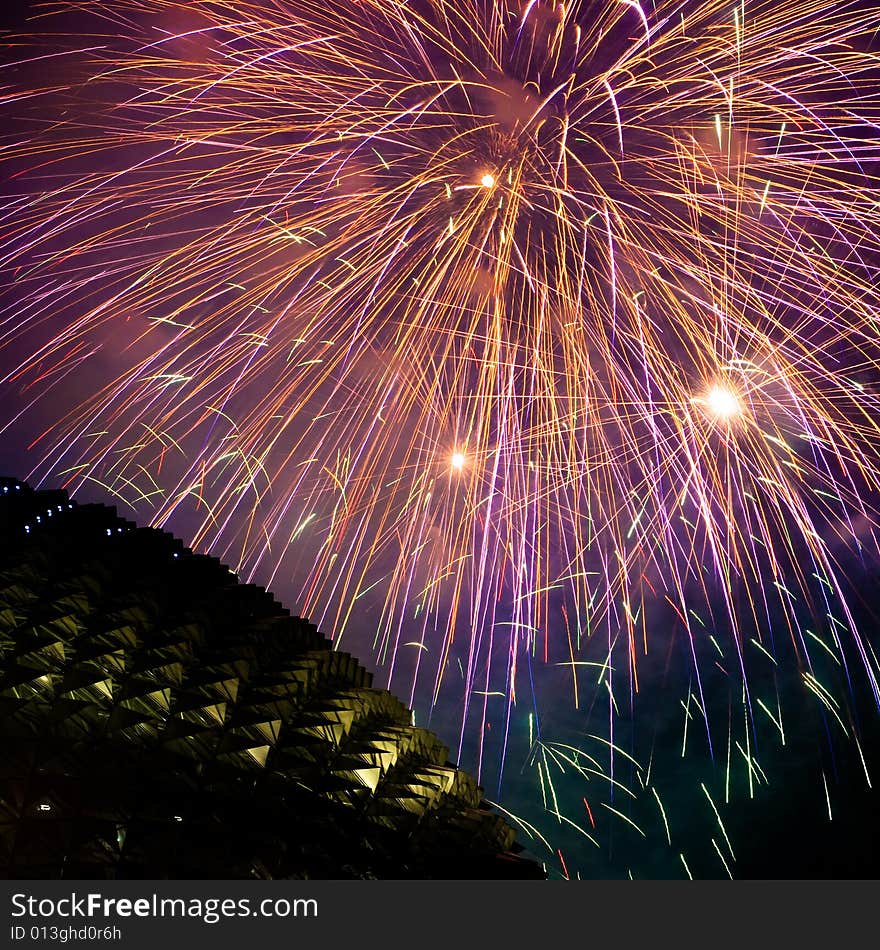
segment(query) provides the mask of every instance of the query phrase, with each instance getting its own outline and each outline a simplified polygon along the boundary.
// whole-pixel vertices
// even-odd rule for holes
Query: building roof
[[[413,725],[412,712],[388,691],[372,686],[370,673],[353,657],[336,649],[312,624],[287,612],[264,588],[244,583],[216,559],[193,553],[169,533],[124,521],[111,506],[75,504],[64,491],[36,491],[14,479],[0,479],[0,742],[0,875],[19,878],[469,878],[544,877],[543,868],[516,845],[514,831],[486,802],[475,780],[449,760],[449,751],[433,733]]]

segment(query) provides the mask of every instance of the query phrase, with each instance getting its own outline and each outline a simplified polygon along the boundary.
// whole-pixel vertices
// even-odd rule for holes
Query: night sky
[[[133,10],[101,21],[81,12],[30,22],[36,4],[5,3],[0,97],[4,230],[0,232],[0,472],[117,507],[123,517],[160,526],[269,589],[288,609],[314,620],[397,694],[519,826],[519,840],[557,878],[877,878],[880,849],[880,717],[853,627],[875,674],[880,633],[880,562],[877,557],[880,384],[877,307],[880,80],[840,42],[819,50],[812,81],[805,66],[760,59],[761,30],[781,45],[798,31],[775,22],[765,3],[746,25],[743,57],[767,83],[744,81],[744,131],[725,133],[689,74],[722,59],[729,14],[706,16],[705,41],[691,48],[689,28],[656,55],[664,90],[612,65],[640,37],[641,19],[612,19],[606,3],[582,3],[579,22],[559,25],[546,5],[511,5],[509,57],[497,74],[480,62],[474,39],[449,27],[405,61],[410,36],[358,12],[382,40],[340,81],[331,52],[300,50],[297,1],[263,36],[238,25],[157,46],[131,70],[116,69],[115,51],[210,23],[182,5],[150,20]],[[445,112],[431,112],[405,84],[390,98],[397,68],[447,85]],[[823,3],[852,17],[851,49],[864,57],[878,46],[859,16],[880,18],[877,4]],[[27,24],[59,31],[37,47],[99,50],[23,63]],[[608,76],[624,88],[616,95],[563,93],[572,74]],[[586,389],[609,400],[593,430],[577,428]],[[744,526],[733,551],[713,548],[713,529],[728,519]],[[708,304],[713,288],[739,321],[729,330]],[[566,306],[607,317],[569,331]],[[733,207],[747,224],[734,240],[728,231]],[[597,23],[605,30],[588,58],[583,49]],[[794,495],[765,486],[791,474]],[[741,389],[714,383],[716,363]],[[835,573],[835,588],[818,574],[816,557]],[[547,119],[520,142],[541,108]],[[619,231],[608,208],[626,209]]]

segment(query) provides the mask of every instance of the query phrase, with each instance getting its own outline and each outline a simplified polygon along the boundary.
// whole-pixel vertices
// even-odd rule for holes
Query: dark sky
[[[770,783],[758,783],[752,799],[740,784],[734,789],[735,807],[724,808],[724,825],[736,855],[736,878],[880,878],[880,720],[869,696],[857,682],[853,687],[852,708],[858,720],[874,787],[868,789],[854,745],[840,740],[835,724],[816,715],[815,704],[805,703],[798,671],[783,669],[771,685],[785,701],[790,729],[784,749],[765,725],[754,733]],[[655,756],[653,782],[662,789],[666,817],[674,832],[671,846],[663,836],[655,801],[646,789],[631,803],[624,794],[608,799],[600,783],[586,784],[569,772],[557,774],[555,792],[564,804],[562,812],[596,835],[601,847],[597,850],[552,816],[552,808],[542,816],[541,827],[554,846],[561,841],[566,866],[584,877],[624,877],[629,869],[638,877],[682,877],[681,853],[687,853],[695,877],[724,877],[714,846],[725,852],[724,838],[700,789],[701,783],[717,791],[727,752],[723,743],[709,751],[697,723],[692,726],[688,756],[675,755],[682,740],[682,697],[691,694],[689,646],[681,639],[671,642],[667,657],[654,656],[645,666],[646,685],[638,700],[637,723],[624,721],[617,741],[643,763]],[[558,669],[537,671],[536,709],[547,733],[598,752],[582,739],[602,721],[602,709],[568,710],[569,682]],[[530,750],[523,717],[519,717],[512,732],[501,801],[514,812],[533,815],[537,792],[535,748]],[[875,562],[863,563],[841,550],[851,578],[854,607],[867,639],[879,644],[880,573]],[[24,477],[34,462],[24,447],[38,425],[53,421],[35,411],[13,427],[0,447],[0,473]],[[714,719],[740,714],[742,701],[735,688],[720,680],[709,698]],[[450,746],[455,746],[457,707],[440,705],[429,722]],[[18,29],[33,4],[7,1],[0,11],[0,27]],[[26,399],[8,388],[0,393],[0,415],[3,421],[22,410]],[[607,814],[609,805],[652,829],[647,839]],[[621,782],[636,788],[644,775],[620,760],[616,766]],[[297,593],[281,577],[271,589],[282,602],[293,603]],[[483,779],[488,797],[496,797],[497,771],[490,762]],[[562,863],[535,844],[532,851],[548,861],[553,876],[560,875]],[[371,664],[367,639],[357,653],[366,666]],[[421,715],[429,704],[426,696],[418,696],[417,710]],[[465,747],[464,766],[474,755],[473,740]],[[111,502],[94,488],[90,498]],[[827,820],[826,786],[833,819]],[[485,740],[498,753],[497,737]],[[175,526],[176,533],[185,533],[186,521]],[[10,352],[0,355],[6,369]]]

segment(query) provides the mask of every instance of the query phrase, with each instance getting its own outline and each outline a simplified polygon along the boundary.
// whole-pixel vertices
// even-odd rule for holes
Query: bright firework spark
[[[196,518],[195,544],[231,562],[244,579],[295,586],[295,606],[340,640],[368,622],[389,680],[413,696],[457,696],[459,748],[475,733],[480,763],[492,724],[504,757],[515,713],[530,705],[540,667],[565,669],[576,708],[606,707],[609,788],[623,759],[614,731],[636,707],[655,656],[681,641],[690,660],[681,749],[702,741],[754,784],[763,780],[754,745],[757,721],[783,736],[783,713],[764,673],[791,665],[825,715],[859,738],[843,710],[857,681],[877,699],[877,662],[848,605],[841,549],[876,550],[874,499],[880,483],[877,287],[879,248],[877,57],[871,50],[876,10],[833,0],[670,3],[459,0],[274,0],[271,4],[109,0],[50,6],[95,17],[94,36],[34,39],[2,96],[12,110],[4,147],[13,186],[5,206],[0,261],[14,297],[6,309],[3,383],[15,417],[32,418],[38,474],[77,488],[92,482],[165,526]],[[581,770],[577,754],[542,745],[539,780],[553,800],[555,770]],[[710,685],[719,674],[743,715],[713,720]],[[469,446],[450,463],[462,478],[437,477],[447,445]],[[707,379],[730,381],[694,401]],[[748,426],[724,427],[748,408]]]
[[[721,422],[731,422],[741,414],[743,410],[741,399],[737,393],[728,386],[717,384],[710,388],[704,397],[703,401],[709,413]]]

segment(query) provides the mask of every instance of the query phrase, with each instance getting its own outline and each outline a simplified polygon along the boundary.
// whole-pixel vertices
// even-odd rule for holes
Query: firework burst
[[[858,731],[843,711],[854,688],[878,697],[876,660],[848,605],[844,557],[876,550],[874,497],[880,484],[877,377],[878,123],[876,8],[830,0],[685,3],[395,0],[247,3],[111,1],[49,5],[60,27],[11,44],[17,65],[4,91],[10,118],[4,147],[10,176],[0,257],[7,284],[3,388],[17,425],[29,425],[38,474],[80,489],[92,483],[212,551],[252,580],[291,591],[289,601],[338,639],[367,635],[393,689],[428,708],[453,695],[461,753],[472,734],[480,769],[491,723],[503,761],[517,707],[532,709],[539,664],[565,672],[568,688],[552,702],[606,713],[606,759],[590,759],[615,788],[615,721],[624,719],[673,639],[685,644],[689,667],[684,727],[698,710],[706,745],[742,743],[750,785],[756,774],[749,743],[761,712],[783,734],[768,664],[796,669],[810,694],[858,741]],[[531,759],[548,803],[554,768],[584,774],[585,753],[533,737]],[[738,736],[710,716],[709,688],[733,694],[746,714]],[[87,15],[92,34],[64,37],[65,17]]]

